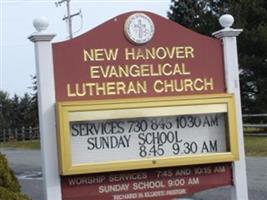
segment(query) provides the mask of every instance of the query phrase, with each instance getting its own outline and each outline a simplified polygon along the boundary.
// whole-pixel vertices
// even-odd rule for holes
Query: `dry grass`
[[[253,156],[262,157],[267,156],[267,137],[259,136],[245,136],[245,148],[246,156]]]
[[[10,148],[27,149],[40,149],[40,141],[38,140],[35,140],[31,141],[24,141],[16,142],[18,141],[4,143],[0,143],[0,148]]]

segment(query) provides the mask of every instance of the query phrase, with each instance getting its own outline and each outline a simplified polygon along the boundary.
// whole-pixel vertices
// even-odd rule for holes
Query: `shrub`
[[[0,153],[0,200],[31,200],[25,195],[21,194],[20,190],[20,186],[12,170],[8,167],[8,163],[7,160],[4,155]]]

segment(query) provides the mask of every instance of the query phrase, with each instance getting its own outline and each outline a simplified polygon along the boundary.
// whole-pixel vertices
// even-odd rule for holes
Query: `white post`
[[[38,93],[39,122],[40,129],[42,162],[43,178],[44,200],[61,200],[61,189],[59,172],[58,167],[57,139],[56,134],[55,99],[54,77],[53,66],[53,62],[51,42],[55,35],[44,32],[48,26],[48,22],[46,18],[42,17],[41,18],[35,19],[33,23],[35,28],[36,28],[37,32],[33,33],[29,38],[35,45],[35,49],[36,69],[37,73]]]
[[[248,200],[248,191],[247,184],[246,167],[245,160],[244,143],[241,108],[240,90],[239,81],[239,71],[237,49],[236,38],[242,31],[242,29],[234,29],[230,28],[234,22],[234,18],[230,15],[227,14],[222,16],[219,21],[223,29],[212,34],[217,38],[221,38],[223,42],[224,60],[225,76],[225,81],[227,88],[227,92],[234,94],[237,114],[236,115],[237,123],[237,127],[239,147],[239,153],[240,157],[239,161],[233,162],[233,178],[234,186],[232,190],[232,200]]]

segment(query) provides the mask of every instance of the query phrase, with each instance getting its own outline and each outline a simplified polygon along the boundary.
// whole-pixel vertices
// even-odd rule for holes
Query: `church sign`
[[[59,102],[66,101],[116,99],[158,97],[211,94],[225,93],[223,60],[222,47],[219,40],[203,36],[193,32],[177,24],[166,19],[150,13],[140,15],[141,19],[137,18],[137,14],[129,13],[114,18],[90,31],[85,34],[71,40],[55,44],[53,47],[54,56],[56,97]]]
[[[230,161],[237,158],[237,152],[234,141],[237,141],[234,134],[235,128],[234,121],[233,99],[231,95],[209,95],[206,97],[174,97],[150,99],[141,99],[137,102],[132,100],[126,99],[119,103],[87,102],[70,102],[59,103],[58,107],[60,123],[60,138],[62,149],[62,173],[66,175],[77,173],[91,173],[111,171],[164,167],[181,165],[211,163],[217,162]]]
[[[217,186],[231,184],[231,162],[239,158],[236,132],[235,109],[234,96],[226,93],[222,46],[219,40],[198,34],[164,18],[149,12],[130,12],[113,18],[96,28],[78,37],[71,40],[53,44],[54,73],[57,107],[60,172],[62,176],[63,196],[67,195],[65,199],[76,199],[70,196],[79,184],[85,190],[98,191],[92,196],[86,196],[80,199],[97,198],[102,194],[101,199],[137,199],[157,197],[169,199]],[[112,185],[111,176],[126,177],[118,180],[118,192]],[[225,178],[209,186],[208,181],[219,175]],[[143,181],[154,186],[147,189],[147,195],[142,188]],[[99,180],[97,187],[80,180],[92,180]],[[176,170],[189,170],[190,174],[178,174],[175,180]],[[128,170],[133,170],[134,177],[142,177],[131,180]],[[199,174],[197,170],[200,166],[202,170],[209,172]],[[156,177],[152,172],[156,171],[163,177]],[[157,178],[162,178],[162,182],[156,183]],[[191,187],[190,180],[195,182],[195,186]]]
[[[207,189],[231,184],[232,179],[231,174],[231,164],[229,163],[217,165],[213,164],[206,166],[207,165],[202,165],[194,167],[193,166],[164,168],[121,172],[114,173],[94,174],[67,176],[62,177],[61,183],[62,187],[62,198],[65,200],[86,200],[90,199],[117,200],[135,199],[172,200],[176,197],[184,196]]]

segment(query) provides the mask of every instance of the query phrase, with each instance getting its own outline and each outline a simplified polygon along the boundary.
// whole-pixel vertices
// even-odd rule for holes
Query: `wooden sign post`
[[[130,12],[115,17],[96,28],[78,37],[71,40],[53,44],[52,49],[50,43],[52,36],[43,32],[44,22],[37,23],[40,31],[30,36],[30,40],[36,43],[36,57],[39,86],[38,94],[40,111],[40,120],[46,199],[80,200],[93,199],[109,200],[140,199],[168,200],[219,186],[232,185],[233,191],[233,199],[246,200],[247,196],[242,130],[236,49],[235,36],[241,31],[231,29],[229,25],[221,31],[215,33],[216,37],[223,38],[224,45],[223,49],[220,40],[198,34],[164,18],[149,12]],[[229,67],[234,67],[234,75],[229,73]],[[57,122],[55,122],[55,108],[57,115]],[[221,20],[224,25],[226,20]]]

